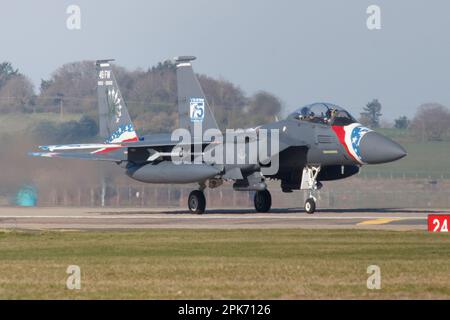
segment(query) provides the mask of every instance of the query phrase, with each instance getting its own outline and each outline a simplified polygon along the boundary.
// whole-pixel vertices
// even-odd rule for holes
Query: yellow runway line
[[[405,220],[402,218],[381,218],[379,219],[369,220],[358,223],[357,225],[377,225],[386,224],[394,221]]]

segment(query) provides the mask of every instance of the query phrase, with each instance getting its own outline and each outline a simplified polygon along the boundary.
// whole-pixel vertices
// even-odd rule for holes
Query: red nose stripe
[[[345,131],[345,127],[341,126],[332,126],[332,128],[338,138],[338,139],[342,146],[344,146],[345,149],[347,153],[352,159],[356,160],[354,156],[350,153],[349,149],[345,141],[345,136],[346,132]]]

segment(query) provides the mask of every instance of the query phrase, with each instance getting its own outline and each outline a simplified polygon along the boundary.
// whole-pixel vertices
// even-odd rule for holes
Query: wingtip
[[[57,153],[47,152],[29,152],[28,155],[32,157],[52,157],[56,155],[57,155]]]
[[[28,156],[33,157],[40,157],[42,153],[40,152],[28,152]]]

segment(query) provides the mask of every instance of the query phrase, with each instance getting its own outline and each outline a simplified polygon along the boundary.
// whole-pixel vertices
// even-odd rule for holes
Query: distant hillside
[[[22,134],[31,129],[40,123],[44,121],[49,121],[57,123],[67,122],[73,120],[79,120],[82,115],[80,114],[66,114],[61,118],[59,114],[53,113],[38,113],[34,114],[18,113],[9,113],[5,114],[0,114],[0,136],[6,134],[15,134],[20,133]]]

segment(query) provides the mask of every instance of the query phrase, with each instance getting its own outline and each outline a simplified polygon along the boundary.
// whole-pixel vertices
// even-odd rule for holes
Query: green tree
[[[59,123],[48,121],[43,121],[37,124],[32,131],[33,136],[39,141],[42,141],[48,143],[73,143],[83,141],[88,142],[97,136],[98,132],[98,126],[96,121],[97,120],[89,116],[83,115],[79,121],[71,121]]]
[[[167,60],[163,62],[159,62],[156,66],[154,66],[148,71],[155,72],[166,72],[167,70],[176,71],[176,64],[169,60]]]
[[[269,93],[264,91],[260,91],[253,96],[250,101],[249,110],[250,113],[258,113],[266,117],[273,117],[279,114],[281,110],[281,103],[279,99],[273,95]]]
[[[380,118],[382,114],[381,112],[382,106],[378,100],[376,99],[375,99],[370,102],[363,108],[363,112],[361,112],[361,116],[360,121],[363,124],[368,126],[372,128],[379,128],[380,124]]]
[[[50,88],[53,83],[53,81],[51,80],[47,80],[41,79],[40,90],[42,92]]]
[[[14,69],[11,63],[9,62],[2,62],[4,63],[0,63],[0,88],[3,87],[4,84],[13,77],[19,75],[19,73],[18,69]]]
[[[274,121],[276,117],[280,112],[282,107],[281,101],[275,96],[270,93],[264,91],[260,91],[252,96],[250,99],[247,113],[244,118],[247,122],[248,120],[252,126]]]
[[[400,118],[395,119],[395,122],[394,127],[398,129],[406,129],[408,128],[410,124],[410,120],[405,116],[398,117]]]
[[[422,141],[439,141],[443,140],[443,137],[449,133],[450,129],[450,110],[446,107],[440,104],[436,103],[428,103],[420,106],[419,107],[411,125],[412,128],[416,134],[418,136],[422,138]]]
[[[33,85],[30,80],[21,74],[14,74],[6,81],[0,89],[0,110],[3,112],[31,112],[34,108],[33,104],[35,96],[34,93]]]
[[[91,110],[96,110],[97,103],[96,86],[96,80],[97,78],[95,66],[93,61],[83,61],[79,62],[69,63],[60,67],[51,75],[50,79],[41,81],[41,91],[37,101],[40,106],[40,111],[49,112],[59,112],[63,109],[66,113],[78,113],[87,112]]]

